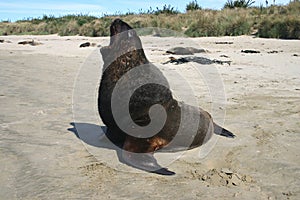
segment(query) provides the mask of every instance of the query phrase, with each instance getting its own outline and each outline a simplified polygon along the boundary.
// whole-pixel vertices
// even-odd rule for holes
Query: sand
[[[60,37],[55,34],[45,36],[10,36],[0,37],[0,66],[0,101],[1,105],[0,120],[0,188],[0,199],[300,199],[300,193],[300,51],[300,40],[259,39],[248,36],[232,37],[186,38],[176,38],[142,37],[143,46],[150,61],[157,64],[168,79],[175,96],[180,100],[189,101],[191,94],[180,80],[184,79],[192,89],[198,105],[211,113],[217,122],[236,134],[236,138],[232,139],[216,136],[205,146],[181,153],[157,154],[157,159],[177,174],[173,176],[165,176],[144,172],[127,166],[119,161],[115,150],[105,146],[100,139],[102,133],[90,131],[99,129],[103,125],[97,114],[95,101],[97,86],[101,72],[99,46],[106,46],[110,38],[66,37]],[[171,63],[161,64],[169,60],[164,51],[177,46],[203,48],[208,52],[194,55],[207,58],[228,61],[232,61],[231,65],[225,64],[217,64],[201,66],[190,63],[175,65]],[[75,122],[89,134],[78,138],[71,124]],[[79,45],[88,41],[97,45],[80,49]],[[22,45],[17,42],[33,40],[36,45]],[[254,54],[242,53],[241,50],[255,50],[261,52]],[[221,99],[215,98],[214,94],[221,94]]]

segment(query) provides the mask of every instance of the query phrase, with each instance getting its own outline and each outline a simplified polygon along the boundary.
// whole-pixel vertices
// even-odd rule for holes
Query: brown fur
[[[147,66],[147,71],[141,74],[142,78],[158,79],[168,85],[167,81],[161,72],[148,61],[144,53],[140,39],[132,28],[128,24],[118,19],[111,24],[111,38],[110,45],[101,49],[102,57],[104,61],[104,67],[99,90],[98,107],[101,118],[108,128],[107,137],[116,144],[120,144],[124,150],[123,157],[126,162],[134,166],[145,170],[152,171],[158,170],[160,166],[156,162],[153,156],[154,152],[165,147],[170,147],[170,149],[185,148],[193,148],[201,145],[209,139],[214,131],[213,121],[209,113],[199,108],[183,104],[176,101],[173,97],[170,89],[162,85],[154,84],[147,84],[137,89],[130,98],[129,106],[130,116],[125,116],[121,119],[124,120],[124,125],[130,117],[135,123],[141,126],[145,126],[150,123],[149,110],[154,104],[159,104],[163,106],[167,114],[167,118],[163,127],[156,135],[146,138],[135,137],[123,131],[116,123],[111,110],[111,103],[112,93],[117,83],[121,77],[132,69],[143,64]],[[181,135],[177,135],[181,121],[182,110],[187,110],[191,119],[195,118],[199,118],[198,130],[194,131],[190,130],[187,125]],[[119,102],[121,104],[127,103],[122,99],[122,95],[126,94],[126,90],[118,94]],[[146,155],[140,156],[135,153],[150,153]],[[176,142],[172,143],[172,139],[177,138]],[[128,84],[132,81],[129,77]]]

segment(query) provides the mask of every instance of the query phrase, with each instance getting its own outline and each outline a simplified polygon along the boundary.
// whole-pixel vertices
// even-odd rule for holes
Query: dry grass
[[[261,7],[225,9],[219,11],[198,9],[188,11],[184,13],[175,12],[172,7],[166,7],[162,10],[158,10],[150,12],[143,12],[139,14],[133,14],[115,15],[98,18],[85,15],[68,15],[63,17],[57,18],[49,16],[45,16],[41,19],[34,19],[19,21],[14,23],[4,22],[0,23],[0,35],[23,34],[52,34],[56,33],[62,36],[70,35],[99,36],[108,36],[110,23],[116,18],[121,18],[135,28],[155,27],[169,29],[173,30],[191,37],[212,36],[231,36],[255,34],[260,37],[275,38],[300,39],[300,1],[295,1],[286,6],[272,6],[267,8]],[[153,29],[146,29],[140,34],[153,34]]]

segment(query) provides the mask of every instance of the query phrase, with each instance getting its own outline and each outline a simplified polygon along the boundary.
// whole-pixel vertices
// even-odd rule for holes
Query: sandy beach
[[[101,71],[101,56],[98,48],[108,45],[109,37],[92,38],[76,36],[62,37],[54,35],[44,36],[0,36],[0,102],[1,106],[0,119],[0,199],[296,199],[300,198],[300,40],[284,40],[255,38],[250,36],[193,38],[154,37],[150,36],[141,37],[144,49],[149,60],[157,65],[167,77],[175,96],[182,100],[189,99],[190,94],[181,83],[179,76],[186,80],[191,87],[200,107],[210,112],[217,122],[237,135],[232,139],[216,136],[205,146],[177,154],[157,154],[159,163],[165,161],[168,168],[177,174],[173,176],[165,176],[144,172],[121,163],[118,159],[116,150],[102,145],[99,132],[88,131],[88,137],[82,137],[72,124],[76,123],[86,130],[99,130],[103,124],[97,114],[95,99]],[[192,47],[205,49],[206,53],[198,53],[194,55],[216,60],[231,61],[231,64],[196,65],[192,62],[177,65],[172,63],[162,64],[168,61],[170,56],[177,58],[185,57],[181,55],[169,55],[164,52],[173,47]],[[208,86],[211,79],[220,81],[222,87]],[[226,100],[214,99],[213,94],[220,92]],[[78,48],[84,42],[95,43],[90,47]],[[17,43],[34,40],[35,45]],[[254,50],[258,53],[245,53],[241,50]],[[212,68],[218,74],[210,74]],[[175,73],[180,76],[169,75]]]

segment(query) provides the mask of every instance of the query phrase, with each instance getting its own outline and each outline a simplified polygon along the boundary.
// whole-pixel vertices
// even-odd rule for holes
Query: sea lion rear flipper
[[[233,133],[224,128],[220,126],[215,123],[214,124],[214,132],[215,134],[231,138],[234,138],[235,136]]]

